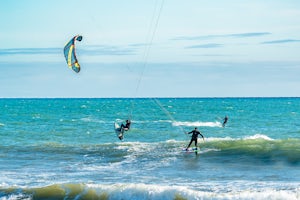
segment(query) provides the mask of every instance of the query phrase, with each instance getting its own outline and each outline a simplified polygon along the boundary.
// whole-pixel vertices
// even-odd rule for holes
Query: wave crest
[[[177,199],[188,199],[192,200],[197,199],[243,199],[241,200],[256,199],[298,199],[300,191],[297,189],[297,185],[289,185],[289,189],[272,188],[256,189],[252,186],[242,190],[238,187],[234,187],[230,186],[230,189],[224,190],[222,188],[214,187],[213,185],[209,186],[210,190],[206,187],[195,189],[191,189],[191,187],[185,186],[173,186],[149,184],[124,184],[120,183],[116,184],[77,184],[54,184],[49,186],[38,188],[30,188],[26,189],[22,188],[14,188],[0,189],[0,198],[4,200],[13,199],[33,199],[37,200],[42,199],[95,199],[108,200],[121,199],[126,200],[137,199],[141,200],[146,199],[160,200]]]

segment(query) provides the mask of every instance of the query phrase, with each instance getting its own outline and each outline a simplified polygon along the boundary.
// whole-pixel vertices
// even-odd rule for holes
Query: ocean
[[[108,200],[121,199],[125,200],[144,199],[164,200],[173,199],[179,200],[210,199],[214,200],[249,199],[300,199],[300,98],[143,98],[57,99],[0,99],[0,199],[99,199]],[[191,138],[186,132],[192,131],[196,126],[206,139],[198,138],[199,154],[182,151],[188,144]],[[123,141],[119,140],[114,130],[114,122],[123,123],[129,117],[132,122],[131,129],[125,133]],[[229,119],[226,125],[222,127],[223,118],[227,115]]]

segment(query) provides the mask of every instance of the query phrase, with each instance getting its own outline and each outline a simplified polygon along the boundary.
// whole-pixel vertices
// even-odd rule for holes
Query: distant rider
[[[195,144],[195,145],[197,149],[197,143],[198,135],[202,135],[201,136],[203,139],[204,141],[204,137],[197,129],[197,127],[194,127],[196,128],[192,131],[187,133],[187,134],[191,134],[192,132],[192,137],[190,142],[186,149],[187,151],[188,149],[194,140]]]
[[[224,121],[222,125],[224,127],[225,127],[225,123],[226,124],[228,120],[228,116],[225,116]]]

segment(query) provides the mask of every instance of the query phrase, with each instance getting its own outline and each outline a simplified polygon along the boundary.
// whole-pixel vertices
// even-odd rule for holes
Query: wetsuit
[[[227,115],[224,119],[224,121],[222,125],[224,127],[228,120],[228,119]]]
[[[130,128],[131,122],[129,122],[127,121],[126,125],[122,124],[121,123],[121,127],[119,129],[120,133],[118,137],[119,137],[120,140],[124,139],[123,138],[124,131],[128,131]]]
[[[192,131],[187,134],[191,134],[192,132],[192,137],[190,142],[187,148],[188,149],[194,140],[195,143],[196,148],[197,147],[197,143],[198,135],[202,135],[201,136],[204,140],[204,137],[199,131],[195,129],[195,130]]]
[[[127,122],[126,125],[122,124],[121,123],[121,128],[120,126],[121,130],[122,130],[122,129],[127,131],[128,129],[129,131],[131,123],[129,122]]]

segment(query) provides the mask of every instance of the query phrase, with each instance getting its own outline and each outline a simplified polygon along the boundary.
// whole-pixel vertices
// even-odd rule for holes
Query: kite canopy
[[[78,35],[74,37],[65,45],[64,50],[64,55],[67,63],[69,67],[70,68],[71,68],[76,72],[78,73],[80,70],[80,66],[77,59],[75,52],[75,40],[80,41],[82,40],[82,36]]]

